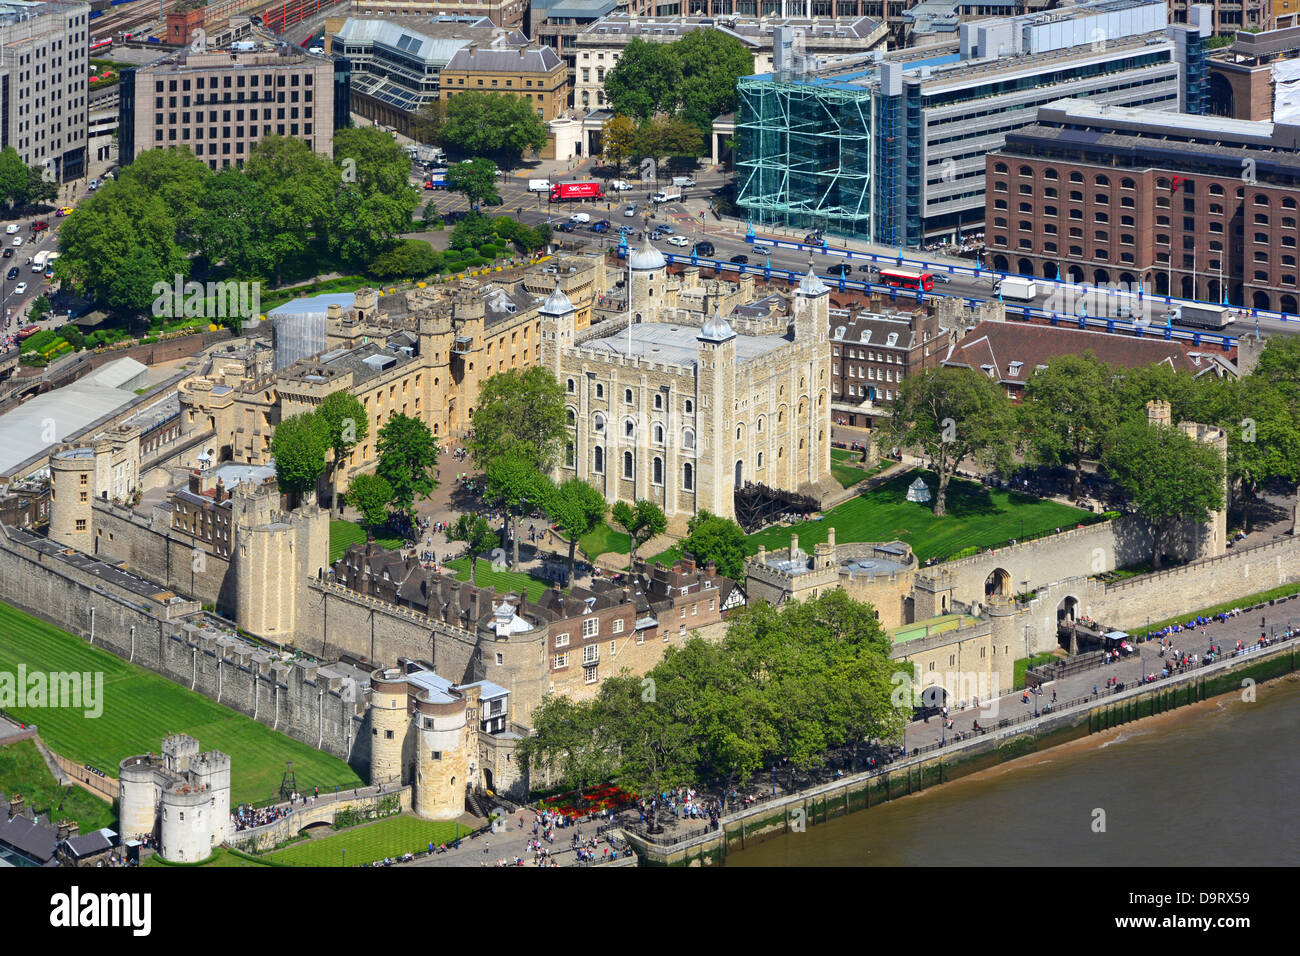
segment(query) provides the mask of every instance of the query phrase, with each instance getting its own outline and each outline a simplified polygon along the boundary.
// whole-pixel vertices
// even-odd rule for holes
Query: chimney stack
[[[24,809],[24,797],[20,792],[10,797],[9,816],[10,820],[22,814]]]
[[[705,565],[705,573],[707,578],[711,580],[716,578],[717,570],[715,562],[711,560]]]

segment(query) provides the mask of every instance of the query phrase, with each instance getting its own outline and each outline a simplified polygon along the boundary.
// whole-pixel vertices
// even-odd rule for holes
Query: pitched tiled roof
[[[1204,369],[1195,365],[1180,345],[1172,341],[1039,325],[997,322],[981,322],[955,345],[943,365],[987,371],[992,367],[996,381],[1009,385],[1023,385],[1039,365],[1048,366],[1053,358],[1067,354],[1081,355],[1091,350],[1102,362],[1119,367],[1136,368],[1165,363],[1177,370],[1196,374]]]

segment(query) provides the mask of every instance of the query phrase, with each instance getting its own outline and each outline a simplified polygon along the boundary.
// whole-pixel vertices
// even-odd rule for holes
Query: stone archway
[[[1010,596],[1012,583],[1011,576],[1005,569],[996,568],[987,576],[985,584],[985,592],[986,598],[994,596]]]
[[[1079,602],[1077,598],[1068,594],[1058,605],[1056,615],[1058,645],[1071,654],[1078,654],[1077,642],[1075,638],[1073,626],[1079,615]]]

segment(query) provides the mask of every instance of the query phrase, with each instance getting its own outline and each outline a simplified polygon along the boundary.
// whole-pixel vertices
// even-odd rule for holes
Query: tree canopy
[[[421,420],[399,413],[392,416],[379,430],[377,442],[379,461],[376,473],[388,481],[393,490],[392,502],[395,509],[411,514],[416,498],[425,498],[439,486],[434,474],[439,452],[437,443],[428,426]]]
[[[632,505],[620,500],[614,504],[611,513],[612,519],[629,534],[631,541],[629,560],[634,568],[639,547],[666,530],[667,522],[663,510],[655,503],[648,500],[638,500]]]
[[[274,457],[278,483],[282,492],[299,495],[313,491],[326,469],[326,454],[329,444],[328,428],[321,416],[308,412],[286,418],[275,428],[271,443],[271,452]]]
[[[746,555],[746,536],[742,528],[734,520],[715,515],[706,510],[702,510],[688,522],[688,532],[681,542],[681,551],[693,554],[697,563],[701,566],[713,561],[718,573],[735,581],[744,581],[744,563]]]
[[[614,113],[644,121],[654,116],[678,116],[700,132],[707,133],[714,119],[736,109],[738,80],[753,73],[753,56],[738,38],[716,30],[698,30],[665,45],[634,38],[627,44],[615,68],[606,75],[604,87],[606,97]],[[658,155],[679,155],[665,152]]]
[[[517,165],[524,153],[543,149],[547,141],[547,127],[528,98],[508,93],[466,91],[448,98],[445,109],[445,118],[439,128],[439,137],[444,145],[469,155],[494,158],[507,168]]]
[[[477,158],[453,165],[448,169],[446,177],[447,186],[450,190],[462,193],[473,209],[477,209],[479,205],[486,203],[496,203],[500,198],[496,183],[497,166],[490,160],[483,158]]]
[[[315,411],[323,419],[329,438],[329,446],[333,453],[333,481],[337,487],[339,472],[343,470],[345,460],[356,446],[369,435],[368,416],[361,402],[347,390],[342,389],[328,394]]]
[[[1090,351],[1082,355],[1064,355],[1053,358],[1048,367],[1031,375],[1026,382],[1024,404],[1020,407],[1022,424],[1033,457],[1045,465],[1069,465],[1073,473],[1072,497],[1080,497],[1083,460],[1098,458],[1104,445],[1118,425],[1119,403],[1110,374],[1112,370]]]
[[[359,473],[352,478],[347,495],[349,503],[361,513],[363,525],[372,530],[385,524],[389,515],[389,507],[393,499],[393,489],[386,479],[378,475],[366,473]]]
[[[553,374],[539,365],[524,369],[510,369],[487,378],[480,383],[478,400],[472,414],[473,436],[468,443],[477,465],[485,471],[496,458],[509,456],[521,459],[538,472],[549,472],[558,461],[567,431],[563,393]]]
[[[573,578],[577,543],[579,538],[596,528],[604,518],[608,507],[603,495],[595,488],[580,478],[574,477],[555,485],[544,503],[545,510],[552,523],[562,529],[569,538],[568,565],[569,580]]]
[[[478,561],[483,553],[491,550],[498,540],[486,519],[480,516],[462,513],[447,531],[449,540],[465,542],[471,566],[471,584],[476,584],[476,571]]]

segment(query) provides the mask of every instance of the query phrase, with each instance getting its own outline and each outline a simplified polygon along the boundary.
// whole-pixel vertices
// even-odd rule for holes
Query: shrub
[[[147,336],[141,339],[141,344],[151,344],[155,343],[159,340],[158,336]]]

